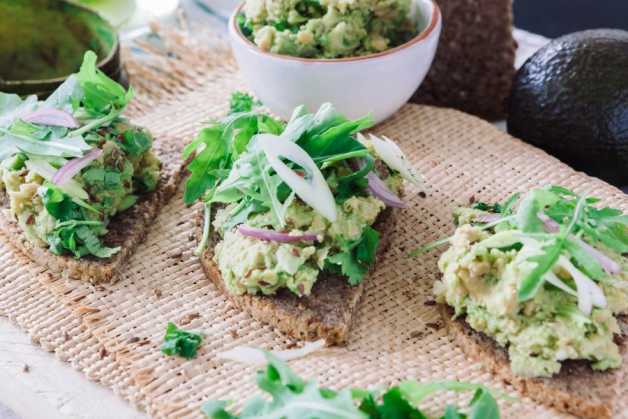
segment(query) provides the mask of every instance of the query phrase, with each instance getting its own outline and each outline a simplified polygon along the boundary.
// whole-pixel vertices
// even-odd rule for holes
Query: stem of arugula
[[[98,119],[96,119],[87,124],[82,127],[69,132],[68,137],[78,136],[83,134],[95,128],[97,128],[111,121],[120,114],[123,110],[116,110],[114,109],[107,115]]]
[[[204,207],[203,236],[198,246],[195,250],[195,255],[200,257],[206,246],[209,238],[210,229],[211,225],[211,204],[205,204]]]

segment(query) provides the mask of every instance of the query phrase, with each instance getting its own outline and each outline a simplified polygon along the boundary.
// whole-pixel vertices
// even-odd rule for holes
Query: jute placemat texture
[[[194,254],[193,217],[197,207],[185,208],[180,193],[162,210],[147,238],[130,259],[118,283],[95,287],[84,283],[62,279],[42,270],[0,240],[0,314],[11,318],[45,349],[50,351],[154,417],[201,417],[199,407],[207,398],[245,399],[255,392],[254,368],[216,360],[216,354],[241,344],[279,350],[298,344],[232,307],[206,279]],[[479,382],[516,396],[510,387],[493,379],[477,365],[468,361],[448,336],[431,301],[432,283],[439,276],[436,264],[441,250],[414,259],[406,256],[415,246],[452,233],[451,209],[474,198],[489,201],[501,200],[514,191],[524,191],[534,186],[556,183],[602,197],[605,203],[628,211],[628,199],[620,190],[573,170],[548,155],[509,136],[484,121],[454,110],[408,105],[374,131],[396,139],[427,182],[424,197],[411,185],[407,190],[408,208],[397,213],[398,221],[389,250],[368,283],[356,316],[347,348],[329,348],[291,363],[297,372],[332,387],[387,385],[408,378],[423,380],[456,379]],[[141,61],[127,53],[127,66],[137,94],[130,113],[135,122],[149,128],[158,137],[187,142],[207,119],[225,114],[230,93],[243,87],[228,49],[214,39],[212,49],[177,32],[162,35],[166,47],[157,48],[145,43]],[[159,348],[168,320],[206,334],[198,358],[188,361],[160,354]],[[519,402],[500,401],[504,417],[567,417],[522,398]],[[461,403],[471,395],[442,394],[429,402],[426,409],[434,414],[447,402]],[[628,384],[623,383],[618,413],[628,409]]]

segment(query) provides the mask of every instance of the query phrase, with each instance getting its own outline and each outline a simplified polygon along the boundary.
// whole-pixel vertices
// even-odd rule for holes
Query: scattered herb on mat
[[[161,347],[161,352],[169,356],[176,355],[187,359],[191,359],[196,357],[198,349],[202,342],[203,338],[201,334],[180,329],[173,323],[169,322],[167,326],[166,333],[164,337],[164,342]]]

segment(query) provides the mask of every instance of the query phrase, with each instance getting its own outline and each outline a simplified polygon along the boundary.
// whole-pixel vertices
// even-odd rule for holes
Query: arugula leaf
[[[164,342],[161,347],[161,352],[169,356],[176,355],[187,359],[191,359],[196,357],[198,349],[202,342],[203,338],[201,334],[179,329],[174,323],[169,322],[166,329],[166,333],[164,337]]]
[[[194,147],[185,147],[183,157],[187,158],[199,145],[203,144],[204,148],[195,157],[190,163],[187,168],[191,173],[186,182],[184,196],[184,200],[185,204],[190,205],[198,199],[209,189],[215,187],[219,177],[211,176],[211,171],[226,166],[228,155],[228,144],[225,143],[220,127],[215,126],[208,128],[202,129],[192,144]]]
[[[70,112],[77,109],[83,96],[83,92],[76,74],[71,74],[44,102],[45,106],[63,110]]]
[[[287,365],[266,351],[267,368],[257,373],[257,386],[270,396],[270,400],[260,397],[255,397],[246,402],[240,416],[228,412],[228,402],[210,400],[204,404],[201,410],[207,417],[215,419],[247,419],[252,418],[311,419],[427,419],[426,415],[421,412],[418,404],[427,396],[438,391],[474,391],[474,395],[469,405],[471,419],[499,419],[499,410],[496,401],[487,389],[480,385],[453,381],[436,383],[419,383],[415,381],[406,381],[388,389],[382,394],[359,388],[336,391],[318,387],[316,381],[306,381],[297,376]],[[451,419],[467,418],[452,406],[447,406],[444,418]]]
[[[0,92],[0,128],[8,128],[12,123],[28,113],[34,110],[37,104],[37,96],[32,95],[23,100],[19,95]]]
[[[499,419],[500,416],[498,404],[489,391],[486,388],[482,387],[477,389],[470,403],[471,411],[467,418],[472,419],[481,419],[494,418]]]
[[[578,267],[582,270],[590,277],[597,280],[605,276],[605,272],[599,262],[578,244],[572,240],[568,239],[564,244],[565,250],[569,252],[577,267]]]
[[[577,202],[573,216],[568,226],[557,235],[555,240],[543,248],[545,253],[531,257],[527,260],[537,263],[535,267],[522,281],[518,290],[518,301],[521,302],[532,298],[543,283],[543,277],[554,265],[557,261],[563,250],[567,241],[567,237],[573,232],[583,213],[583,209],[586,201],[586,197],[580,197]],[[530,203],[524,211],[531,211],[527,208],[538,207],[539,203]],[[525,216],[526,220],[531,217]]]
[[[251,112],[256,105],[257,107],[260,103],[257,101],[250,95],[244,92],[236,91],[232,93],[230,100],[230,113]]]
[[[538,216],[539,212],[540,212],[551,205],[556,203],[559,199],[555,194],[545,189],[532,189],[524,198],[520,204],[516,216],[516,221],[519,229],[526,233],[538,233],[545,232],[544,223]]]
[[[110,78],[99,69],[97,67],[97,55],[92,51],[87,51],[84,56],[82,64],[77,75],[77,79],[83,92],[82,104],[86,111],[94,116],[103,116],[108,114],[113,110],[122,110],[133,97],[133,91],[131,88],[127,91],[119,84]]]

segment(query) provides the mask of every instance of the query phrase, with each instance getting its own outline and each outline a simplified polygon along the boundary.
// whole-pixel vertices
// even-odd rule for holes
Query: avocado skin
[[[628,185],[628,32],[620,30],[599,29],[573,33],[553,40],[527,60],[517,73],[509,102],[509,112],[507,128],[510,134],[543,149],[574,168],[603,179],[618,186]]]

